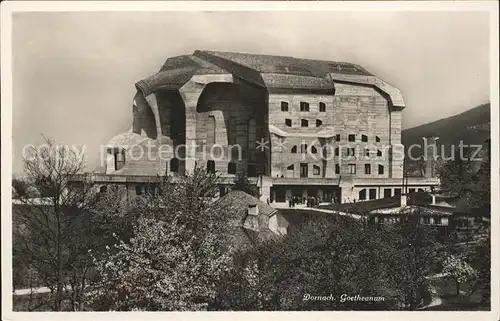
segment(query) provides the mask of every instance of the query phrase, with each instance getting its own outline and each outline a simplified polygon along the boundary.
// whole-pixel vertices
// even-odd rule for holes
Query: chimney
[[[434,169],[434,165],[438,155],[438,148],[436,143],[439,137],[433,136],[428,136],[423,138],[424,142],[424,146],[423,147],[424,153],[423,157],[425,161],[425,169],[424,178],[431,178],[435,176]]]
[[[400,204],[401,202],[400,207],[402,208],[407,206],[407,195],[402,193],[400,196],[401,201]]]
[[[247,214],[248,214],[245,221],[244,226],[247,228],[257,231],[259,230],[259,225],[258,220],[259,210],[257,204],[250,204],[252,205],[248,205]]]

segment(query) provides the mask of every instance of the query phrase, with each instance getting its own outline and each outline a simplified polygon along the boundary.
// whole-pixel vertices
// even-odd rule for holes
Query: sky
[[[489,24],[487,12],[351,12],[284,12],[32,12],[14,13],[12,38],[13,56],[13,173],[22,172],[22,150],[25,145],[43,143],[42,135],[53,138],[58,142],[73,145],[84,145],[89,171],[99,165],[100,145],[106,143],[115,135],[130,129],[132,122],[132,102],[136,82],[158,71],[167,58],[192,52],[197,49],[284,55],[305,58],[353,62],[358,64],[401,90],[407,104],[403,114],[403,128],[408,128],[453,115],[489,101]]]

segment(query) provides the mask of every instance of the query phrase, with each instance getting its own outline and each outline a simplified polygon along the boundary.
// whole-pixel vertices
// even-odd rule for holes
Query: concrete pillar
[[[185,173],[193,173],[196,163],[196,140],[197,114],[196,109],[199,98],[207,84],[214,82],[223,82],[234,83],[233,78],[231,74],[219,74],[215,75],[195,75],[178,90],[185,106],[186,121],[185,126],[186,149],[185,153]]]
[[[424,177],[426,178],[430,178],[434,177],[434,166],[438,153],[438,148],[436,144],[438,137],[430,136],[431,137],[427,137],[423,138],[424,142],[423,147],[424,151],[424,155],[423,155],[425,162],[425,172]]]
[[[146,101],[150,107],[153,113],[155,120],[157,136],[157,140],[161,139],[162,133],[161,123],[158,104],[157,100],[156,95],[155,93],[152,93],[145,97]]]
[[[258,181],[260,193],[260,200],[266,203],[267,203],[268,199],[270,200],[271,198],[271,188],[273,185],[272,179],[270,177],[266,176],[260,176]]]

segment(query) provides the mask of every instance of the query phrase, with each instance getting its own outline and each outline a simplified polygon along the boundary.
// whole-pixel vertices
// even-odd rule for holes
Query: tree
[[[252,184],[248,178],[246,172],[239,172],[236,176],[234,180],[234,185],[232,186],[232,190],[237,190],[242,191],[255,197],[259,198],[259,190],[257,186]]]
[[[360,222],[348,217],[334,216],[324,216],[304,223],[297,231],[284,237],[256,243],[254,248],[245,253],[241,253],[236,261],[241,264],[235,268],[237,274],[232,284],[225,285],[226,293],[219,293],[224,299],[225,309],[238,310],[356,310],[384,310],[394,306],[385,290],[386,268],[381,264],[386,258],[384,235]],[[385,296],[387,301],[363,302],[340,302],[342,294],[358,294],[362,296]],[[305,299],[306,294],[317,296],[333,296],[336,300],[322,301]]]
[[[387,245],[390,255],[388,255],[387,267],[390,271],[388,284],[399,293],[401,300],[406,308],[410,310],[415,310],[422,302],[428,290],[430,284],[427,276],[438,271],[439,266],[442,255],[448,251],[448,245],[445,243],[441,243],[436,240],[437,234],[436,230],[424,225],[420,222],[424,209],[418,209],[409,215],[402,222],[383,228],[384,232],[390,240]]]
[[[465,282],[477,276],[477,272],[464,260],[462,258],[455,256],[451,255],[447,257],[443,264],[443,273],[448,275],[452,277],[456,284],[456,296],[459,297],[460,293],[460,284]]]
[[[230,269],[231,258],[227,253],[227,243],[225,239],[226,213],[218,208],[213,201],[218,192],[217,182],[218,177],[198,168],[192,174],[173,182],[168,179],[158,181],[158,194],[139,197],[133,206],[138,215],[131,238],[127,241],[118,237],[117,244],[109,248],[107,254],[96,259],[99,281],[87,293],[93,308],[97,310],[206,310],[215,299],[217,286]]]
[[[52,139],[46,139],[46,145],[42,147],[33,147],[24,159],[24,167],[27,185],[36,186],[47,192],[42,199],[33,199],[26,193],[21,199],[22,205],[13,206],[13,240],[14,246],[13,251],[16,268],[28,268],[34,272],[38,278],[37,282],[39,286],[46,286],[52,289],[47,301],[53,310],[59,311],[68,308],[76,311],[82,304],[81,295],[91,267],[91,261],[87,254],[88,250],[96,245],[96,239],[89,236],[92,232],[93,228],[92,220],[86,211],[95,198],[95,192],[90,182],[82,181],[79,187],[72,185],[70,181],[84,169],[84,160],[76,149],[56,144]],[[63,304],[68,301],[72,304],[68,307]]]
[[[28,185],[24,180],[16,178],[13,178],[12,181],[13,194],[17,197],[22,197],[27,196],[28,192]]]

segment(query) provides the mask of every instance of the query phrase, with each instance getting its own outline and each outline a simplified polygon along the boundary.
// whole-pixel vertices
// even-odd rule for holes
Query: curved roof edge
[[[391,85],[379,78],[375,76],[350,75],[334,73],[329,73],[330,76],[333,82],[337,81],[338,82],[356,83],[361,84],[373,86],[384,93],[390,98],[392,106],[396,108],[401,109],[405,108],[405,103],[401,91],[397,88]]]

